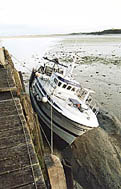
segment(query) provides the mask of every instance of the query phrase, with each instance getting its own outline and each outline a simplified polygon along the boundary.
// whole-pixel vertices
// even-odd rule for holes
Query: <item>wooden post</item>
[[[4,67],[5,64],[5,61],[3,49],[1,46],[1,43],[0,46],[0,65],[1,63]]]

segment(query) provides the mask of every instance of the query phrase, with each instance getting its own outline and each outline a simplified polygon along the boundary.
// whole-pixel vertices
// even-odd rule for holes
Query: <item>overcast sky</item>
[[[0,2],[0,35],[13,34],[38,34],[59,33],[82,32],[97,31],[105,29],[116,28],[121,28],[121,0],[4,0]]]

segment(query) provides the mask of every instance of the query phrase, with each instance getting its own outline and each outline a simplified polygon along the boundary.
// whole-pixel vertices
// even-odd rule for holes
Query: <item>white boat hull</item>
[[[87,127],[79,124],[71,120],[70,120],[64,116],[62,114],[58,112],[53,108],[51,109],[51,105],[47,102],[48,103],[38,102],[32,91],[32,89],[30,89],[30,94],[31,100],[35,110],[37,113],[40,119],[50,128],[51,128],[51,122],[52,120],[53,131],[60,137],[65,141],[70,144],[79,136],[83,134],[88,130],[89,130],[93,129],[91,127]],[[51,116],[51,112],[52,110],[52,119]]]

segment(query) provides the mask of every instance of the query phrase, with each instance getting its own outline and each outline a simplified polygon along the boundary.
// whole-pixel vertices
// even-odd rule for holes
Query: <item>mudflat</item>
[[[45,54],[53,57],[58,57],[61,62],[65,62],[69,63],[73,58],[73,56],[76,56],[76,62],[74,72],[74,77],[81,83],[84,88],[90,88],[95,91],[95,99],[105,111],[113,113],[116,116],[121,120],[121,35],[116,35],[94,36],[83,36],[72,36],[64,37],[53,46],[50,51]]]

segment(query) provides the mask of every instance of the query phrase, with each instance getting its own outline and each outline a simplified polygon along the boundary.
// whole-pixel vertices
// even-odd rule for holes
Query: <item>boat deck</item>
[[[27,189],[34,188],[38,189],[38,188],[42,189],[46,188],[44,180],[41,169],[39,165],[29,133],[28,129],[27,128],[27,124],[24,116],[22,107],[19,98],[12,95],[11,91],[16,91],[16,86],[11,74],[9,73],[7,69],[4,69],[1,65],[0,68],[0,189],[12,189],[16,188]]]

